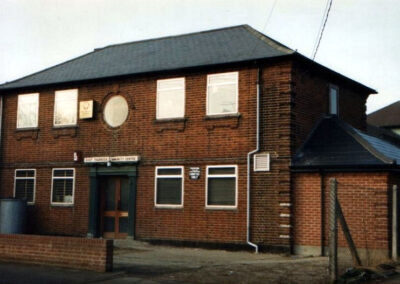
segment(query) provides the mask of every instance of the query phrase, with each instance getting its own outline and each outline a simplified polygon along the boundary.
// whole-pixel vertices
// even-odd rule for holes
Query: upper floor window
[[[15,178],[14,197],[20,199],[26,200],[28,204],[32,204],[34,203],[35,195],[35,184],[36,170],[32,169],[17,169],[19,170],[15,170]]]
[[[329,114],[338,115],[338,108],[339,104],[338,103],[339,89],[338,87],[334,85],[330,85],[329,90]]]
[[[66,90],[56,91],[55,94],[54,117],[54,126],[62,126],[77,125],[77,109],[78,89],[72,89],[70,90]]]
[[[184,117],[185,109],[185,78],[175,78],[173,79],[165,79],[157,81],[157,96],[156,117],[157,119],[174,118],[180,118]]]
[[[71,168],[66,169],[53,169],[52,181],[51,204],[66,205],[72,205],[74,202],[74,189],[75,169]]]
[[[218,207],[223,208],[236,208],[237,204],[237,165],[231,165],[227,166],[223,165],[224,166],[207,166],[206,179],[206,207],[210,208],[214,208]]]
[[[238,112],[238,72],[231,72],[229,73],[224,73],[208,75],[207,80],[207,115],[229,114],[233,114]]]
[[[39,98],[39,94],[37,93],[18,95],[18,99],[17,120],[17,128],[32,128],[38,126],[38,118]]]

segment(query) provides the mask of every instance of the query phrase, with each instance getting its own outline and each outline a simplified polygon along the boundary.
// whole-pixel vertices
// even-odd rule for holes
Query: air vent
[[[269,171],[270,169],[270,157],[269,153],[263,153],[259,154],[255,154],[254,157],[254,171]]]

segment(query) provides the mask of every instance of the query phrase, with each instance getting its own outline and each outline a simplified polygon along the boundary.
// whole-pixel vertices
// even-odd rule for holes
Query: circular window
[[[122,125],[126,120],[128,115],[128,104],[126,100],[123,96],[117,95],[119,96],[115,96],[108,100],[104,108],[104,119],[107,124],[111,127],[118,127]]]

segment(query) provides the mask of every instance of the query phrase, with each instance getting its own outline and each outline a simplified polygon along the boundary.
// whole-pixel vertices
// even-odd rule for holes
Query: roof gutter
[[[255,249],[255,253],[258,253],[259,249],[257,244],[250,242],[250,199],[251,179],[251,155],[259,151],[259,124],[260,100],[260,74],[261,72],[259,67],[258,66],[257,75],[257,90],[256,123],[256,149],[255,149],[247,154],[247,225],[246,238],[247,244],[254,248]]]

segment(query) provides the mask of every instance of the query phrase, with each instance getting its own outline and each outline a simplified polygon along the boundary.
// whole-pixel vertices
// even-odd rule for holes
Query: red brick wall
[[[113,262],[113,241],[101,239],[89,239],[66,237],[40,236],[38,235],[6,235],[0,234],[0,259],[15,262],[38,264],[80,269],[99,271],[100,272],[111,271]]]
[[[324,186],[323,202],[325,209],[323,214],[325,223],[324,237],[325,241],[323,245],[327,245],[329,224],[329,178],[336,178],[338,182],[338,198],[344,215],[354,241],[357,248],[380,249],[384,249],[389,250],[390,245],[391,223],[390,219],[391,211],[391,191],[388,190],[388,173],[337,173],[325,174],[322,179],[319,173],[298,173],[294,175],[293,186],[293,229],[294,245],[317,246],[321,246],[321,209],[321,181]],[[339,229],[339,237],[338,242],[339,246],[348,247],[341,229]]]
[[[256,148],[256,91],[257,71],[256,67],[238,67],[162,75],[140,76],[123,79],[75,85],[42,88],[27,90],[23,93],[40,92],[39,131],[16,131],[17,92],[10,92],[4,96],[4,115],[1,185],[1,196],[11,196],[14,184],[13,176],[15,168],[37,168],[36,204],[31,209],[32,231],[38,233],[83,235],[87,232],[89,183],[88,168],[80,163],[72,163],[73,151],[81,151],[84,157],[98,156],[141,155],[141,160],[138,167],[136,236],[142,238],[223,242],[246,242],[246,154]],[[286,215],[290,213],[291,191],[290,159],[295,149],[316,121],[327,98],[326,79],[318,79],[318,85],[314,87],[314,79],[304,74],[303,83],[298,83],[298,72],[293,70],[293,63],[289,60],[278,62],[270,62],[262,68],[261,113],[261,141],[260,150],[271,153],[271,172],[252,173],[251,210],[251,240],[262,245],[290,246],[289,229],[290,219]],[[239,70],[239,117],[206,119],[206,74]],[[205,170],[207,165],[224,165],[238,165],[239,172],[238,207],[234,210],[215,210],[205,209]],[[98,107],[94,120],[78,120],[78,129],[53,129],[54,90],[79,88],[78,101],[93,99]],[[154,207],[154,166],[173,165],[185,166],[184,209],[159,209]],[[156,122],[156,79],[185,76],[186,86],[185,122]],[[75,203],[73,207],[50,206],[51,169],[58,167],[76,167]],[[109,96],[117,93],[126,97],[129,104],[128,120],[119,129],[111,129],[103,122],[101,110]],[[188,170],[190,166],[201,167],[201,176],[199,180],[188,180]],[[364,109],[365,101],[357,99],[351,103],[363,105],[355,108]],[[360,114],[356,111],[354,117]]]
[[[4,99],[4,120],[2,157],[3,161],[2,185],[1,196],[11,196],[14,184],[13,176],[15,168],[37,168],[36,204],[31,209],[34,226],[32,231],[36,233],[78,235],[85,235],[87,231],[89,182],[88,167],[72,161],[74,151],[80,150],[84,157],[99,156],[135,155],[142,156],[138,169],[136,235],[140,238],[181,239],[198,241],[233,242],[244,242],[246,237],[246,155],[255,145],[256,68],[239,68],[234,70],[240,70],[239,79],[239,107],[240,117],[213,119],[206,119],[206,80],[208,72],[194,72],[185,74],[186,84],[186,122],[156,122],[156,80],[167,76],[139,77],[101,83],[93,83],[80,86],[78,101],[94,99],[99,110],[110,95],[118,93],[126,97],[130,106],[128,120],[118,129],[112,130],[103,121],[101,112],[97,112],[94,120],[78,120],[78,128],[58,130],[52,129],[54,100],[54,91],[66,87],[48,88],[26,92],[40,91],[40,101],[39,130],[36,137],[30,132],[16,132],[17,93],[6,95]],[[205,187],[206,165],[238,165],[239,178],[238,207],[233,210],[217,210],[205,209]],[[154,207],[154,167],[163,165],[185,165],[184,209],[159,209]],[[58,167],[76,167],[75,198],[75,205],[71,207],[50,206],[51,169]],[[189,180],[188,175],[189,166],[201,166],[201,176],[199,180]],[[214,70],[210,73],[233,70]],[[184,74],[174,74],[167,77],[181,76]]]
[[[347,84],[343,84],[342,80],[322,73],[310,67],[308,68],[303,65],[298,64],[294,64],[293,71],[293,89],[294,103],[293,107],[294,121],[294,135],[296,139],[293,149],[297,149],[302,144],[309,133],[314,126],[316,121],[324,115],[329,113],[329,103],[328,99],[329,93],[329,85],[333,84],[339,87],[339,117],[353,126],[360,129],[366,129],[366,101],[369,94],[353,88]]]

